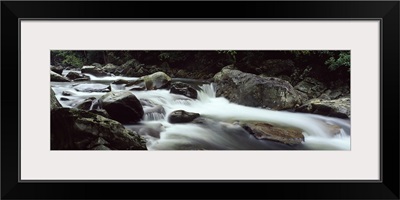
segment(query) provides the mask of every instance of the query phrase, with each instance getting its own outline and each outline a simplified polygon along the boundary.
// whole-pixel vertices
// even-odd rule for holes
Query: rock
[[[64,97],[62,97],[61,96],[60,101],[69,101],[69,99]]]
[[[69,82],[71,81],[67,78],[63,76],[52,71],[50,71],[50,80],[56,82]]]
[[[70,72],[65,76],[71,80],[78,81],[89,81],[90,79],[90,77],[76,72]]]
[[[145,76],[140,77],[139,79],[126,85],[128,87],[134,85],[139,85],[140,83],[144,83],[145,88],[148,90],[153,90],[158,89],[165,88],[169,86],[171,82],[171,78],[163,72],[158,72]]]
[[[56,108],[61,108],[62,106],[57,99],[54,92],[52,88],[50,86],[50,104],[51,104],[50,106],[51,110],[52,110]]]
[[[307,77],[296,85],[294,88],[298,91],[299,91],[307,95],[308,99],[316,98],[320,96],[327,88],[323,83],[313,78]]]
[[[200,117],[200,114],[198,113],[187,112],[183,110],[175,110],[177,111],[173,111],[168,117],[168,121],[171,123],[187,123],[191,122],[198,117]]]
[[[127,80],[119,79],[111,83],[114,84],[118,85],[122,84],[126,84],[131,83]]]
[[[81,70],[82,73],[85,73],[93,75],[99,77],[103,77],[108,75],[109,74],[102,69],[94,66],[83,66]]]
[[[103,145],[99,145],[97,146],[92,148],[91,150],[112,150],[107,147],[108,146]]]
[[[73,87],[76,91],[83,92],[110,92],[111,90],[111,89],[110,85],[98,84],[86,83],[88,84],[79,84]]]
[[[50,70],[60,75],[62,75],[62,73],[64,69],[62,66],[52,66],[51,65]]]
[[[82,78],[79,78],[72,80],[75,82],[86,81],[90,81],[90,77],[86,76]]]
[[[91,109],[93,110],[89,110],[89,112],[100,115],[106,118],[110,118],[110,116],[107,112],[106,110],[102,109]]]
[[[342,98],[341,98],[334,100],[328,100],[312,99],[307,102],[303,105],[295,109],[296,112],[310,113],[340,118],[350,118],[351,111],[350,106],[350,98],[346,97]]]
[[[103,70],[106,72],[113,73],[117,72],[115,71],[120,67],[115,65],[114,65],[110,63],[106,64],[106,65],[102,67],[102,71]]]
[[[101,145],[105,146],[103,145],[110,145],[109,142],[108,142],[104,139],[102,137],[98,137],[98,138],[92,141],[91,142],[87,147],[87,149],[92,149],[97,146]],[[109,147],[104,146],[107,148]],[[104,148],[103,146],[102,148]]]
[[[112,119],[116,120],[122,123],[127,124],[135,123],[139,121],[143,118],[144,112],[143,108],[140,102],[135,95],[128,91],[114,91],[106,94],[102,96],[99,100],[101,102],[102,108],[106,110]]]
[[[123,150],[146,150],[146,141],[140,136],[137,133],[125,128],[121,123],[83,110],[66,108],[57,108],[51,111],[51,150],[86,150],[96,144],[103,145],[110,149]]]
[[[76,106],[76,108],[84,110],[90,110],[90,109],[92,106],[94,100],[96,100],[96,98],[95,97],[91,97],[89,98],[88,98],[84,100]]]
[[[247,106],[258,107],[265,107],[277,110],[290,109],[301,102],[301,98],[289,82],[277,78],[267,77],[263,77],[248,73],[245,73],[238,70],[223,69],[223,70],[214,76],[214,80],[217,85],[216,95],[225,97],[232,102]]]
[[[123,64],[122,63],[121,67],[115,70],[115,74],[120,75],[122,75],[132,77],[140,77],[146,74],[147,73],[142,70],[144,69],[141,69],[144,65],[134,59],[130,59],[132,60],[129,60]]]
[[[297,129],[289,128],[278,127],[271,125],[267,123],[259,122],[247,122],[243,123],[239,123],[243,128],[251,134],[258,139],[277,141],[286,144],[290,145],[294,145],[301,144],[304,140],[304,135],[303,135],[301,130]]]
[[[94,63],[90,66],[95,66],[97,68],[102,68],[102,65],[98,63]]]
[[[71,96],[72,94],[72,93],[68,91],[64,91],[63,90],[62,95],[67,96]]]
[[[197,92],[193,87],[188,84],[180,82],[176,82],[172,84],[170,91],[170,93],[176,94],[183,95],[190,98],[195,99],[197,99]]]

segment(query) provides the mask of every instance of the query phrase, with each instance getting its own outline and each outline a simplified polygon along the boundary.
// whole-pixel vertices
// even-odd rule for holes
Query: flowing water
[[[180,95],[170,94],[168,90],[130,91],[144,104],[145,115],[139,124],[131,125],[125,124],[126,127],[137,132],[147,139],[147,146],[149,150],[219,150],[318,150],[350,150],[350,120],[322,116],[318,115],[270,110],[244,106],[233,103],[222,97],[216,97],[214,84],[197,82],[200,88],[197,99],[191,99]],[[97,77],[89,75],[92,81],[80,82],[51,82],[52,88],[63,107],[75,107],[86,99],[92,97],[99,98],[107,92],[101,91],[88,92],[85,88],[93,88],[100,89],[109,87],[112,91],[125,90],[125,86],[110,84],[117,79],[134,80],[138,78],[113,76],[105,77]],[[259,140],[234,123],[236,121],[258,121],[281,126],[298,128],[302,130],[306,140],[300,145],[290,146],[276,142],[264,140]],[[206,118],[202,123],[172,124],[167,121],[168,114],[176,110],[184,110],[190,112],[195,112]],[[333,136],[330,132],[331,124],[340,126],[340,133]],[[96,104],[95,100],[89,108],[94,109]],[[63,74],[67,74],[69,70],[64,70]]]

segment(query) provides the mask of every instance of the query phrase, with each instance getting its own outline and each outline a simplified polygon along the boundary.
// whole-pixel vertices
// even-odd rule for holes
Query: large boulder
[[[153,90],[157,89],[166,88],[170,85],[171,81],[171,77],[170,77],[166,74],[163,72],[157,72],[152,74],[140,77],[139,79],[130,83],[126,84],[126,88],[127,87],[138,85],[138,86],[143,85],[148,90]]]
[[[99,100],[101,107],[107,111],[111,118],[125,124],[129,124],[138,122],[143,118],[144,112],[143,108],[139,100],[131,92],[127,91],[114,91],[106,94],[102,96]]]
[[[109,63],[102,67],[102,69],[106,72],[112,73],[114,74],[119,67],[119,66],[114,65],[114,64]]]
[[[214,76],[214,80],[217,85],[216,95],[225,97],[232,102],[247,106],[258,107],[265,107],[277,110],[289,109],[294,107],[301,102],[301,98],[289,82],[277,78],[267,77],[263,77],[248,73],[245,73],[238,70],[233,70],[225,68]]]
[[[144,69],[140,69],[145,65],[143,64],[142,64],[138,61],[136,59],[133,59],[129,60],[123,64],[113,72],[117,75],[120,75],[132,77],[140,77],[146,74],[147,72],[144,71]]]
[[[108,75],[108,73],[106,72],[101,68],[93,66],[83,66],[81,70],[82,73],[85,73],[93,75],[97,77],[103,77]]]
[[[126,150],[146,150],[146,143],[144,139],[135,132],[125,128],[121,123],[90,112],[77,109],[63,108],[58,108],[51,111],[51,150],[76,150],[99,149]]]
[[[50,70],[60,75],[62,75],[62,73],[64,69],[62,66],[52,66],[51,65]]]
[[[52,71],[50,71],[50,80],[56,82],[69,82],[71,81],[67,78],[59,74]]]
[[[76,72],[70,72],[65,76],[71,80],[78,81],[89,81],[90,79],[90,77],[80,73]]]
[[[183,110],[177,110],[170,113],[170,115],[168,117],[168,121],[171,123],[187,123],[191,122],[195,119],[201,116],[199,115],[201,114],[197,113],[187,112]]]
[[[350,106],[350,98],[346,97],[342,98],[341,98],[334,100],[330,100],[312,99],[307,102],[303,105],[295,109],[296,112],[300,112],[317,114],[322,115],[333,117],[344,118],[350,118],[351,111]]]
[[[243,128],[251,134],[258,139],[269,140],[280,142],[285,144],[294,145],[301,144],[304,140],[304,135],[303,135],[301,130],[292,128],[280,127],[274,126],[270,124],[261,122],[242,122],[240,123],[239,123]]]
[[[183,95],[190,98],[195,99],[197,99],[197,93],[196,89],[194,89],[191,85],[181,82],[175,82],[174,84],[173,82],[170,91],[170,93],[176,94]]]
[[[54,92],[52,88],[50,88],[50,106],[51,110],[55,109],[56,108],[61,108],[62,106],[57,99]]]
[[[296,85],[294,88],[298,91],[299,94],[305,94],[303,95],[309,99],[316,98],[320,96],[327,88],[323,83],[313,78],[307,77]]]

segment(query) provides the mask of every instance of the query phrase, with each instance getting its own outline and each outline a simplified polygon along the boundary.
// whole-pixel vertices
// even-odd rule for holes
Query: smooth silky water
[[[154,112],[147,112],[139,124],[131,125],[125,124],[126,127],[137,132],[147,139],[147,146],[149,150],[297,150],[350,150],[350,120],[303,113],[296,113],[285,111],[276,111],[259,108],[243,106],[233,103],[222,97],[216,97],[215,85],[198,82],[200,88],[197,99],[191,99],[180,95],[170,94],[168,90],[131,91],[139,100],[148,102],[154,105],[161,105],[166,113]],[[88,75],[92,80],[83,82],[50,82],[58,100],[63,107],[74,107],[89,97],[99,98],[107,92],[79,92],[74,88],[106,87],[111,86],[112,91],[125,90],[125,86],[110,84],[117,79],[130,80],[135,80],[139,78],[118,76],[98,77]],[[257,139],[239,126],[231,123],[236,121],[258,121],[288,127],[294,127],[302,130],[306,140],[300,145],[294,147],[271,141]],[[182,110],[199,113],[210,120],[205,120],[201,123],[172,124],[167,121],[168,114],[176,110]],[[329,133],[329,124],[341,126],[340,134],[333,136]],[[63,91],[69,92],[71,96],[62,96]],[[60,101],[61,96],[69,100]],[[67,74],[70,70],[64,70],[63,74]],[[195,80],[186,79],[192,84]],[[152,108],[144,106],[144,110]],[[185,79],[179,79],[179,81],[185,81]],[[144,127],[148,127],[139,132]]]

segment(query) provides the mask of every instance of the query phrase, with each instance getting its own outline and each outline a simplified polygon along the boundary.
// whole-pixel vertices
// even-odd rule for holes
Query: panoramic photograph
[[[351,150],[350,105],[350,59],[351,55],[349,50],[221,50],[118,50],[52,50],[50,64],[50,116],[51,150],[346,150]]]

